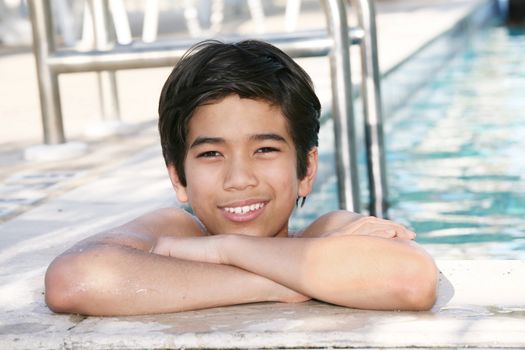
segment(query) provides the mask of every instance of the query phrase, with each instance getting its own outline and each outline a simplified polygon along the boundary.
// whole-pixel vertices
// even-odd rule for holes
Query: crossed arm
[[[228,235],[204,237],[201,229],[188,213],[175,209],[163,209],[140,218],[127,224],[79,243],[54,260],[46,273],[46,302],[53,311],[99,315],[122,315],[171,312],[262,301],[298,302],[313,298],[340,305],[359,308],[423,310],[431,307],[435,299],[437,272],[432,259],[412,241],[413,233],[394,223],[372,218],[366,218],[347,212],[335,212],[322,217],[315,222],[297,238],[269,238]]]

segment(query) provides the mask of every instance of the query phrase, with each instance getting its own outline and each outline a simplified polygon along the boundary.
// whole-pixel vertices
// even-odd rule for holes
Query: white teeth
[[[248,205],[240,207],[225,207],[224,210],[231,213],[240,214],[245,214],[251,211],[253,211],[264,207],[264,203],[255,203],[257,204]]]

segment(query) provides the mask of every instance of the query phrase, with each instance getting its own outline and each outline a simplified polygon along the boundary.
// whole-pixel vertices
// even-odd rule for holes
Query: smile
[[[229,213],[240,214],[246,214],[257,210],[263,208],[265,204],[263,203],[257,203],[249,205],[234,207],[224,207],[223,210]]]
[[[267,201],[249,201],[242,203],[243,202],[233,203],[222,207],[222,212],[225,218],[230,221],[236,223],[245,223],[254,220],[260,216],[265,210],[268,203]]]

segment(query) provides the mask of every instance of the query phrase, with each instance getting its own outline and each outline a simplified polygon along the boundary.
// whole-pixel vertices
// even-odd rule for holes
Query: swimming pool
[[[386,121],[387,145],[391,204],[391,217],[410,224],[419,234],[419,241],[426,244],[441,245],[436,247],[455,251],[442,253],[500,258],[525,258],[525,104],[523,96],[525,89],[525,30],[495,26],[481,31],[473,37],[465,51],[460,54],[403,108]]]
[[[525,259],[525,100],[523,96],[525,89],[525,30],[493,26],[480,31],[470,38],[464,50],[458,54],[403,106],[385,119],[385,134],[389,183],[390,217],[414,228],[418,234],[417,240],[439,258],[478,258]],[[293,223],[299,226],[323,212],[336,209],[336,179],[332,168],[321,169],[318,187],[307,210],[297,210]],[[321,132],[321,167],[333,161],[333,150],[323,150],[323,145],[331,144],[331,125],[325,125]]]

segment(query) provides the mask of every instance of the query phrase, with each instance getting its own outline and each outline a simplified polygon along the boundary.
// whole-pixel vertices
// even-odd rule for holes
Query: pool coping
[[[0,347],[7,349],[185,349],[260,349],[277,348],[281,349],[386,348],[457,348],[462,347],[490,349],[507,348],[523,348],[525,344],[525,283],[513,288],[520,296],[512,295],[512,303],[508,299],[505,305],[494,306],[510,294],[508,287],[516,280],[525,281],[525,262],[515,261],[451,261],[439,264],[443,272],[440,288],[441,299],[431,312],[388,312],[350,309],[313,301],[299,304],[263,303],[170,314],[127,317],[88,317],[64,315],[54,315],[38,301],[32,307],[31,312],[14,314],[9,310],[3,315],[9,315],[11,322],[7,327],[3,324]],[[479,288],[502,295],[476,294]],[[20,328],[27,330],[21,334]]]

